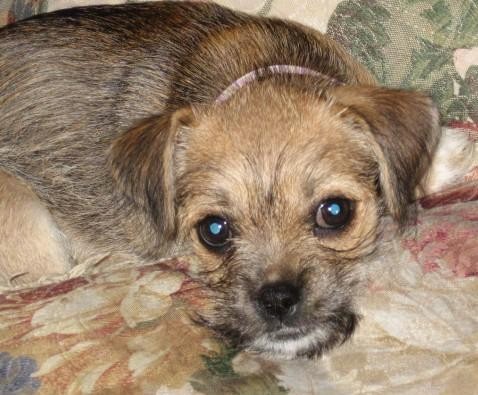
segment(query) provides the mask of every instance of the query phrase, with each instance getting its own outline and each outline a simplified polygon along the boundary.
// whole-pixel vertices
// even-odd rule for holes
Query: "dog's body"
[[[218,273],[218,311],[208,319],[211,326],[255,349],[281,353],[286,356],[315,355],[350,336],[357,320],[352,300],[360,277],[360,268],[374,250],[380,216],[388,213],[401,223],[406,217],[406,206],[427,167],[439,135],[436,111],[428,98],[416,93],[375,88],[373,78],[338,46],[320,34],[297,24],[239,14],[213,4],[179,2],[81,8],[43,15],[0,30],[0,166],[4,182],[0,218],[5,236],[0,241],[0,259],[8,261],[6,277],[25,270],[39,276],[47,259],[53,272],[95,256],[107,255],[140,262],[150,261],[177,252],[195,252],[207,271]],[[228,225],[232,229],[221,249],[204,239],[204,217],[210,221],[207,232]],[[338,226],[323,225],[320,211],[324,201],[333,212],[345,209],[354,211]],[[254,70],[257,75],[218,101],[231,84]],[[16,253],[29,239],[42,246],[44,253]],[[10,205],[8,195],[16,187],[23,196]],[[44,220],[28,226],[31,211]],[[257,73],[273,66],[279,72]],[[269,284],[279,284],[271,292]]]

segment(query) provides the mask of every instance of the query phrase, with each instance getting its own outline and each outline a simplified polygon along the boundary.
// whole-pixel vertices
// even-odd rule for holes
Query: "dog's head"
[[[421,94],[375,88],[339,86],[320,92],[276,82],[272,79],[256,83],[239,91],[223,103],[183,110],[149,119],[117,140],[112,150],[114,174],[124,192],[154,217],[165,242],[175,241],[194,252],[199,258],[216,296],[217,308],[214,314],[203,318],[212,327],[237,342],[250,348],[289,357],[317,355],[349,338],[358,320],[353,298],[363,279],[363,268],[376,246],[377,230],[382,216],[388,214],[402,224],[407,218],[407,208],[414,190],[428,163],[439,133],[437,113],[429,99]]]

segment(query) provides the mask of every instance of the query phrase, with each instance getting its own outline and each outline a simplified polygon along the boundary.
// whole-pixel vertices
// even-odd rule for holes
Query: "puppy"
[[[41,15],[0,30],[0,167],[7,182],[1,190],[0,222],[3,228],[0,249],[6,278],[18,272],[28,272],[33,276],[60,271],[98,255],[141,263],[178,253],[194,253],[201,262],[204,277],[215,293],[216,309],[201,320],[239,346],[284,357],[315,356],[349,338],[358,321],[354,298],[363,280],[363,272],[376,249],[381,219],[388,215],[400,224],[407,222],[407,207],[419,182],[426,171],[440,134],[437,111],[429,98],[419,93],[378,88],[372,77],[339,46],[317,32],[295,23],[246,15],[210,3],[166,2],[78,8]]]

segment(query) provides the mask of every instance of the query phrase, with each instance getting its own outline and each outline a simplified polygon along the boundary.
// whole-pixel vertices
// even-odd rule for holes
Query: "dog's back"
[[[213,99],[233,81],[251,70],[275,64],[294,64],[318,70],[329,76],[347,83],[372,84],[373,80],[365,70],[358,67],[342,49],[326,40],[318,33],[296,24],[240,14],[211,3],[167,2],[77,8],[40,15],[0,30],[0,126],[3,147],[20,140],[35,144],[44,142],[56,134],[75,134],[81,130],[81,139],[100,139],[106,135],[115,135],[125,130],[137,121],[162,112],[167,105],[178,106]]]

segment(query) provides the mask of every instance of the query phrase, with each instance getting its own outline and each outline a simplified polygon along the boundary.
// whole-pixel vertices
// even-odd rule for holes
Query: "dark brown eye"
[[[209,249],[214,250],[218,250],[222,249],[228,245],[231,237],[231,233],[228,221],[225,219],[218,216],[208,216],[198,223],[198,235],[201,242]]]
[[[346,225],[350,221],[352,212],[352,203],[350,200],[343,198],[330,198],[321,202],[318,207],[315,220],[317,228],[328,230],[338,229]]]

